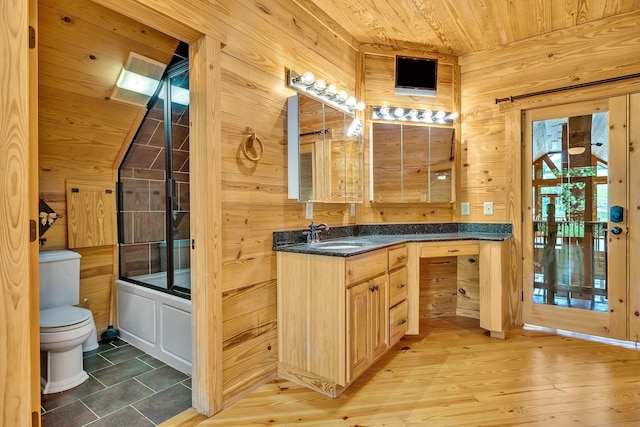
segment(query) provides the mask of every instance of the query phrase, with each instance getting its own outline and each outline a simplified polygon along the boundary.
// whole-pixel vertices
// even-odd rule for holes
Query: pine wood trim
[[[0,240],[0,279],[2,307],[0,311],[0,389],[0,412],[3,425],[27,426],[31,424],[35,392],[33,386],[39,371],[33,372],[34,366],[33,359],[35,338],[31,335],[37,327],[39,348],[39,330],[38,311],[33,312],[35,300],[31,293],[33,284],[31,273],[35,259],[33,245],[28,243],[30,214],[34,211],[29,198],[29,190],[35,186],[32,182],[34,159],[30,152],[34,144],[32,132],[37,123],[32,121],[34,110],[29,104],[33,96],[31,92],[34,75],[30,63],[34,59],[28,48],[28,25],[33,15],[29,15],[31,3],[26,2],[1,2],[0,7],[0,54],[3,60],[0,64],[0,73],[3,77],[0,101],[0,120],[3,124],[0,130],[0,194],[4,195],[0,199],[0,228],[2,236]]]
[[[220,41],[205,35],[190,46],[190,73],[191,95],[190,114],[192,123],[190,135],[191,141],[191,201],[192,205],[191,236],[195,244],[191,254],[192,264],[193,344],[193,403],[198,412],[210,416],[223,409],[222,300],[222,261],[221,152],[221,92]]]

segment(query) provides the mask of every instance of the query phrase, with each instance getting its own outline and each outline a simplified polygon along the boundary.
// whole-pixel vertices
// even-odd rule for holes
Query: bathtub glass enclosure
[[[156,97],[151,100],[149,109],[119,169],[119,214],[120,278],[186,297],[190,295],[190,234],[189,147],[189,80],[188,61],[184,60],[169,67]]]

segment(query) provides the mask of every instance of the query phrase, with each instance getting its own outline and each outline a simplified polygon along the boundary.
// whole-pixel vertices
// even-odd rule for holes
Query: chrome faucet
[[[310,225],[308,230],[304,230],[302,233],[307,236],[307,243],[309,244],[316,243],[320,243],[319,232],[329,230],[329,226],[325,223],[323,223],[316,225],[312,222]]]

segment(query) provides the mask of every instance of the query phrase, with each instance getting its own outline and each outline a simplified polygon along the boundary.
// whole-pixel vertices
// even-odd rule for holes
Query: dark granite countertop
[[[385,247],[408,242],[422,242],[466,240],[503,241],[511,237],[511,224],[464,224],[448,223],[446,224],[411,224],[371,225],[336,227],[321,233],[321,243],[306,243],[306,239],[301,230],[274,233],[273,251],[277,251],[343,257],[357,255]]]

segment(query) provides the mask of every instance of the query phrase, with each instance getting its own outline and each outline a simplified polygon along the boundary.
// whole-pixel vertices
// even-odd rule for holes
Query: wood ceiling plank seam
[[[463,51],[459,40],[454,40],[452,34],[456,34],[456,30],[452,30],[457,26],[449,24],[448,28],[451,32],[447,31],[447,25],[443,22],[442,17],[446,18],[447,15],[441,7],[437,8],[433,6],[431,2],[423,2],[415,0],[413,2],[419,14],[424,18],[431,28],[437,35],[439,40],[445,48],[447,53],[455,55],[460,55]],[[459,32],[461,28],[455,28]]]
[[[607,0],[582,0],[579,4],[579,6],[576,24],[577,25],[589,22],[600,19],[604,18],[604,12]]]
[[[416,6],[415,0],[404,0],[403,6],[396,3],[386,3],[388,11],[386,13],[389,18],[389,24],[383,22],[382,25],[386,27],[388,24],[394,31],[394,37],[389,36],[393,41],[393,47],[409,46],[410,45],[424,52],[435,51],[444,51],[441,46],[442,43],[438,34],[435,33],[429,23],[422,21],[420,12]],[[395,22],[403,22],[403,28],[399,28]],[[403,37],[410,40],[411,41],[403,40]]]
[[[462,56],[458,59],[463,73],[481,70],[488,67],[493,68],[499,65],[510,66],[516,66],[521,60],[514,61],[513,58],[527,57],[534,44],[538,50],[551,53],[555,56],[567,53],[575,53],[575,44],[564,45],[562,41],[571,38],[601,38],[603,32],[611,32],[611,27],[615,28],[616,33],[628,33],[630,39],[637,37],[637,23],[640,18],[640,10],[615,17],[607,18],[578,26],[555,31],[553,35],[542,35],[530,39],[517,41],[510,44],[510,56],[500,55],[501,48],[497,47]]]
[[[39,105],[40,111],[46,110],[57,111],[60,113],[66,112],[70,112],[75,116],[85,119],[94,119],[98,117],[114,127],[123,128],[130,126],[132,116],[136,114],[142,108],[122,108],[123,104],[110,102],[103,99],[88,98],[83,103],[71,102],[67,101],[63,98],[57,97],[52,98],[48,97],[39,97]],[[65,91],[71,98],[74,94]],[[129,106],[125,103],[124,106]]]
[[[83,0],[40,0],[38,5],[48,7],[82,20],[101,28],[111,33],[115,33],[139,43],[142,43],[163,52],[173,54],[179,42],[174,38],[143,24],[97,4]]]
[[[483,50],[493,46],[498,46],[507,44],[508,42],[507,36],[502,25],[495,25],[495,13],[493,10],[494,1],[490,0],[467,0],[467,7],[476,21],[478,27],[481,29],[482,33],[479,37],[479,50]],[[490,40],[487,40],[487,35],[490,35]]]
[[[561,30],[576,25],[578,9],[580,0],[550,0],[552,28],[553,31]]]

